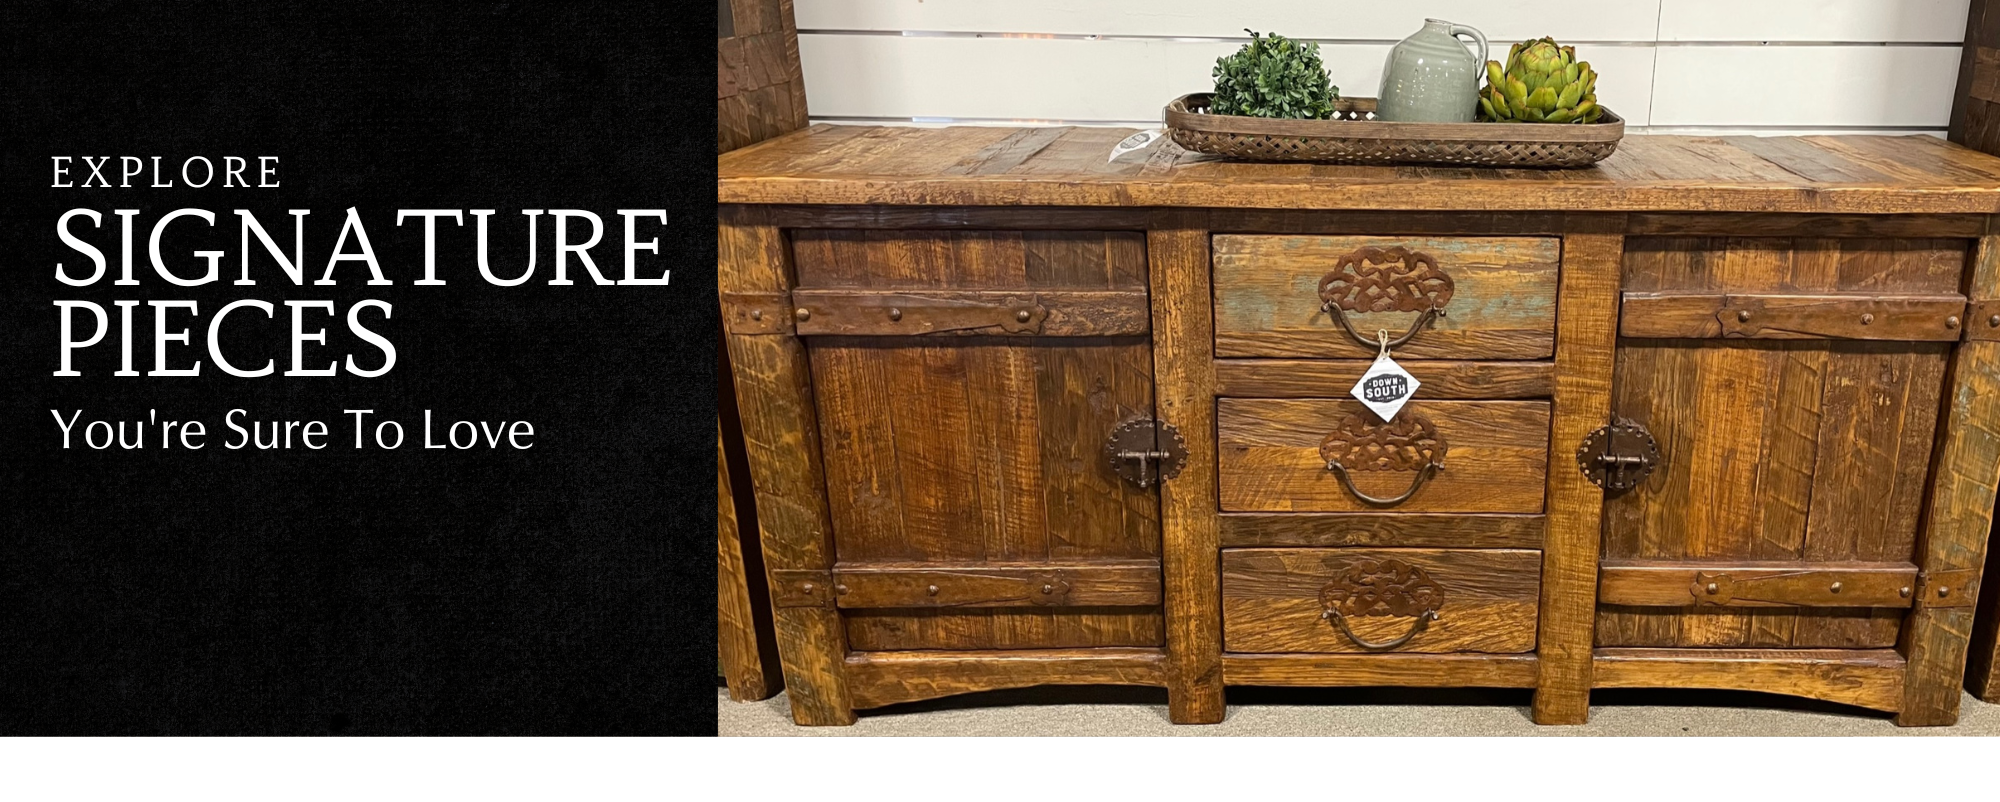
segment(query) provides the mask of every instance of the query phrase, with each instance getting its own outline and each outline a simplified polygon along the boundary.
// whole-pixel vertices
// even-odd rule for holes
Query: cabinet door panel
[[[1146,336],[1092,337],[980,335],[968,336],[809,336],[837,563],[848,567],[881,564],[970,568],[986,565],[1078,564],[1160,558],[1158,494],[1120,480],[1103,452],[1105,439],[1120,422],[1153,413],[1152,353]],[[1144,290],[1144,237],[1122,232],[959,232],[813,231],[794,234],[801,289],[886,290]],[[1020,648],[1157,645],[1163,642],[1159,608],[1057,606],[1029,608],[894,608],[843,611],[852,648],[863,650]]]
[[[1833,340],[1620,340],[1614,379],[1613,411],[1647,426],[1659,444],[1662,463],[1642,487],[1607,498],[1602,556],[1608,560],[1799,561],[1803,563],[1912,561],[1949,343]],[[1630,240],[1625,263],[1628,290],[1956,292],[1964,251],[1963,241],[1663,238]],[[1599,613],[1597,641],[1602,646],[1881,648],[1895,646],[1905,610],[1860,608],[1770,609],[1605,606]]]

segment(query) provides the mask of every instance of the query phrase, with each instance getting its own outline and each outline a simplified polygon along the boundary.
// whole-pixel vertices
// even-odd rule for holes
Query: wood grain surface
[[[1319,446],[1347,414],[1358,414],[1377,421],[1358,401],[1322,399],[1223,399],[1216,402],[1221,506],[1229,512],[1359,512],[1379,509],[1354,498],[1327,467]],[[1411,499],[1390,509],[1399,512],[1469,512],[1540,513],[1547,467],[1549,404],[1535,401],[1417,401],[1409,402],[1398,415],[1427,417],[1449,446],[1445,464]],[[1418,475],[1412,471],[1356,471],[1348,472],[1358,489],[1375,497],[1392,497],[1406,490]]]
[[[1637,606],[1692,607],[1703,605],[1746,607],[1911,607],[1917,583],[1917,566],[1907,563],[1736,561],[1607,561],[1601,568],[1598,599],[1605,604]]]
[[[1106,163],[1117,130],[817,127],[720,157],[720,290],[738,316],[729,331],[770,570],[801,582],[859,576],[846,601],[826,586],[777,611],[786,678],[801,723],[845,723],[858,708],[989,688],[1065,682],[1164,684],[1175,722],[1220,721],[1223,684],[1534,686],[1536,722],[1581,723],[1592,687],[1730,688],[1785,693],[1896,712],[1902,725],[1953,721],[2000,469],[2000,341],[1952,333],[1952,303],[1983,314],[2000,300],[2000,253],[1985,217],[2000,212],[2000,160],[1923,137],[1629,138],[1614,157],[1586,171],[1525,171],[1233,163],[1166,150]],[[1396,352],[1426,384],[1402,415],[1425,415],[1449,445],[1444,470],[1391,512],[1361,504],[1327,470],[1318,445],[1359,404],[1344,397],[1371,353],[1315,314],[1318,282],[1344,248],[1413,244],[1434,249],[1456,284],[1446,319]],[[1321,617],[1320,588],[1348,561],[1394,555],[1425,568],[1445,590],[1442,618],[1392,654],[1369,654]],[[1074,314],[1054,329],[938,337],[821,315],[825,330],[752,318],[790,305],[792,291],[890,319],[888,301],[937,300],[944,312],[902,310],[919,328],[958,331],[967,308],[1043,294]],[[1187,437],[1188,465],[1164,486],[1143,491],[1114,477],[1101,447],[1112,426],[1145,414],[1173,423]],[[1573,468],[1576,443],[1617,415],[1648,427],[1662,456],[1643,486],[1607,496]],[[1390,497],[1409,487],[1414,471],[1354,471],[1365,493]],[[1728,605],[1701,605],[1689,575],[1734,571]],[[1413,618],[1355,616],[1357,634],[1380,641],[1406,632]],[[1050,577],[1088,571],[1060,594]]]
[[[1971,0],[1949,135],[1950,140],[1990,154],[2000,150],[2000,4],[1987,0]],[[1967,672],[1967,687],[1985,701],[2000,701],[2000,593],[1988,592],[1981,595]],[[2000,571],[2000,554],[1989,550],[1988,569]],[[1974,301],[1992,301],[1997,294],[1975,295]]]
[[[1938,426],[1936,455],[1917,541],[1915,562],[1927,578],[1959,574],[1972,583],[1985,564],[1996,499],[1996,477],[2000,477],[2000,342],[1978,341],[1963,343],[1953,354],[1946,384],[1948,402]],[[1905,623],[1898,646],[1910,665],[1897,721],[1901,725],[1947,725],[1957,721],[1977,593],[1976,586],[1953,599],[1921,590],[1918,604]],[[2000,236],[1989,234],[1980,239],[1964,284],[1967,296],[1982,299],[2000,297]]]
[[[800,336],[847,335],[872,336],[1048,336],[1052,337],[1141,336],[1149,332],[1149,303],[1144,290],[1043,290],[1027,291],[995,290],[867,291],[835,290],[797,290],[790,296],[794,308],[788,311]]]
[[[1537,658],[1532,654],[1230,654],[1222,656],[1225,676],[1230,685],[1312,687],[1452,687],[1533,688],[1537,677]]]
[[[1218,560],[1216,446],[1208,434],[1215,426],[1210,236],[1199,214],[1166,213],[1157,218],[1148,239],[1153,294],[1154,362],[1159,385],[1157,419],[1184,432],[1189,462],[1179,477],[1160,485],[1167,548],[1164,560],[1168,662],[1169,716],[1176,723],[1219,723],[1225,715],[1224,706]]]
[[[1601,212],[1741,212],[1830,214],[2000,213],[2000,159],[1925,136],[1820,136],[1791,138],[1628,136],[1611,157],[1589,169],[1557,171],[1427,167],[1351,167],[1233,162],[1173,151],[1106,162],[1113,145],[1134,131],[1116,128],[899,128],[817,125],[807,130],[723,155],[718,162],[719,203],[1010,206],[1089,206],[1498,212],[1588,209]],[[1020,131],[1053,131],[1029,156],[990,146]]]
[[[857,708],[871,708],[973,692],[1044,685],[1125,685],[1158,686],[1164,683],[1165,654],[1159,649],[1051,649],[985,652],[919,651],[915,652],[855,652],[844,661]]]
[[[1966,298],[1957,294],[1935,296],[1858,294],[1697,293],[1657,292],[1624,294],[1619,335],[1632,338],[1666,338],[1849,339],[1953,342],[1965,336]]]
[[[895,564],[837,563],[832,573],[837,605],[842,608],[894,608],[1077,607],[1158,606],[1161,602],[1161,574],[1157,560],[1130,560],[1067,563],[985,564],[958,566],[931,563]]]
[[[1617,413],[1647,426],[1659,444],[1662,462],[1644,485],[1607,501],[1603,556],[1609,560],[1674,560],[1913,561],[1949,345],[1916,341],[1621,340],[1613,405]],[[1624,259],[1627,290],[1680,291],[1956,293],[1967,247],[1963,240],[1898,240],[1766,238],[1632,238]],[[1600,646],[1882,648],[1896,644],[1902,616],[1894,610],[1826,608],[1808,611],[1712,609],[1663,610],[1607,606],[1599,613],[1597,641]]]
[[[1321,589],[1357,561],[1398,560],[1422,570],[1441,590],[1440,618],[1395,652],[1415,653],[1520,653],[1534,650],[1541,558],[1540,552],[1522,550],[1369,549],[1232,549],[1222,552],[1223,635],[1226,651],[1254,653],[1331,653],[1368,652],[1322,617]],[[1388,641],[1411,629],[1414,618],[1384,615],[1347,618],[1356,636],[1372,641]]]
[[[1691,688],[1758,691],[1810,698],[1886,711],[1898,711],[1902,701],[1906,661],[1893,649],[1853,650],[1762,650],[1606,648],[1597,650],[1594,675],[1596,688]]]
[[[718,511],[717,522],[718,544],[718,601],[717,608],[719,663],[732,700],[753,701],[768,698],[780,683],[776,673],[767,673],[764,657],[770,656],[760,647],[757,609],[753,601],[736,507],[720,426],[718,421],[717,481]]]
[[[1215,362],[1218,397],[1253,398],[1321,398],[1344,395],[1374,363],[1372,359],[1228,359]],[[1489,400],[1547,398],[1553,393],[1555,368],[1551,362],[1479,362],[1402,359],[1396,361],[1421,382],[1421,395],[1427,399],[1458,399]]]
[[[1547,532],[1544,539],[1538,652],[1540,676],[1532,706],[1533,721],[1543,724],[1581,724],[1587,721],[1592,666],[1591,653],[1604,492],[1571,467],[1573,450],[1590,432],[1608,422],[1613,371],[1619,266],[1625,240],[1619,233],[1627,226],[1621,215],[1580,217],[1572,222],[1576,229],[1564,238],[1558,329],[1563,344],[1556,357],[1557,381],[1548,451]]]
[[[807,337],[825,442],[827,495],[841,561],[961,564],[1161,559],[1159,502],[1155,492],[1120,480],[1103,454],[1103,443],[1118,423],[1153,413],[1152,348],[1147,338],[921,337]],[[794,232],[799,280],[813,288],[1139,290],[1146,286],[1145,242],[1137,234],[1092,232],[923,232],[866,230]],[[847,636],[859,650],[1160,646],[1162,626],[1158,609],[1108,609],[1100,605],[1036,609],[980,610],[936,609],[877,610],[845,617]]]
[[[760,540],[767,571],[822,571],[830,569],[834,555],[812,378],[805,346],[793,336],[728,335],[727,339],[746,449],[755,493]],[[829,607],[775,607],[773,617],[786,688],[795,722],[804,725],[845,725],[855,721],[842,667],[847,647],[838,612]],[[791,287],[791,259],[782,233],[755,207],[720,207],[718,237],[718,292],[787,292]]]
[[[1224,513],[1219,516],[1220,541],[1223,548],[1292,546],[1307,547],[1342,547],[1351,546],[1460,548],[1541,548],[1546,521],[1541,515],[1437,513],[1363,513]]]
[[[792,0],[728,0],[722,12],[731,16],[730,36],[718,39],[718,152],[726,152],[808,126],[809,122]]]
[[[1323,307],[1318,285],[1342,257],[1366,248],[1400,248],[1430,256],[1455,285],[1443,318],[1429,324],[1396,350],[1397,357],[1455,359],[1537,359],[1553,353],[1558,241],[1554,238],[1429,238],[1231,235],[1214,237],[1216,355],[1220,357],[1326,357],[1373,358],[1378,348],[1356,342]],[[1418,312],[1347,312],[1348,323],[1366,335],[1384,329],[1394,338],[1409,329]]]

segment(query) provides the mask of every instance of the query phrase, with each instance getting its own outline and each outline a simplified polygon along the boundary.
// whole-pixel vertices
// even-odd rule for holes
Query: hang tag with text
[[[1126,153],[1143,149],[1165,138],[1165,129],[1153,129],[1139,132],[1127,137],[1116,145],[1108,158],[1107,163],[1115,160]]]
[[[1385,422],[1391,421],[1418,389],[1420,382],[1392,359],[1386,351],[1378,356],[1351,390],[1351,395],[1359,400]]]

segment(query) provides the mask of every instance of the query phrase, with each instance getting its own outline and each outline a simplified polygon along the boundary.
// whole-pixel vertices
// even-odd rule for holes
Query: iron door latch
[[[1579,447],[1576,456],[1579,468],[1592,483],[1608,491],[1628,490],[1644,482],[1661,460],[1656,440],[1642,424],[1620,417],[1588,434]]]
[[[1188,453],[1184,439],[1176,427],[1150,418],[1140,417],[1127,420],[1113,429],[1106,442],[1105,450],[1112,468],[1118,475],[1142,489],[1151,487],[1155,483],[1176,477],[1186,465]]]

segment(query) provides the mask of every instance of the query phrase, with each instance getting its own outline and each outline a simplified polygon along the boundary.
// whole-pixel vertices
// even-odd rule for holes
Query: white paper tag
[[[1134,151],[1143,149],[1165,138],[1165,129],[1153,129],[1136,133],[1126,138],[1116,145],[1108,158],[1107,163],[1114,161],[1123,154]]]
[[[1380,354],[1350,391],[1352,396],[1359,400],[1385,422],[1389,422],[1414,395],[1421,383],[1392,359],[1387,353]]]

